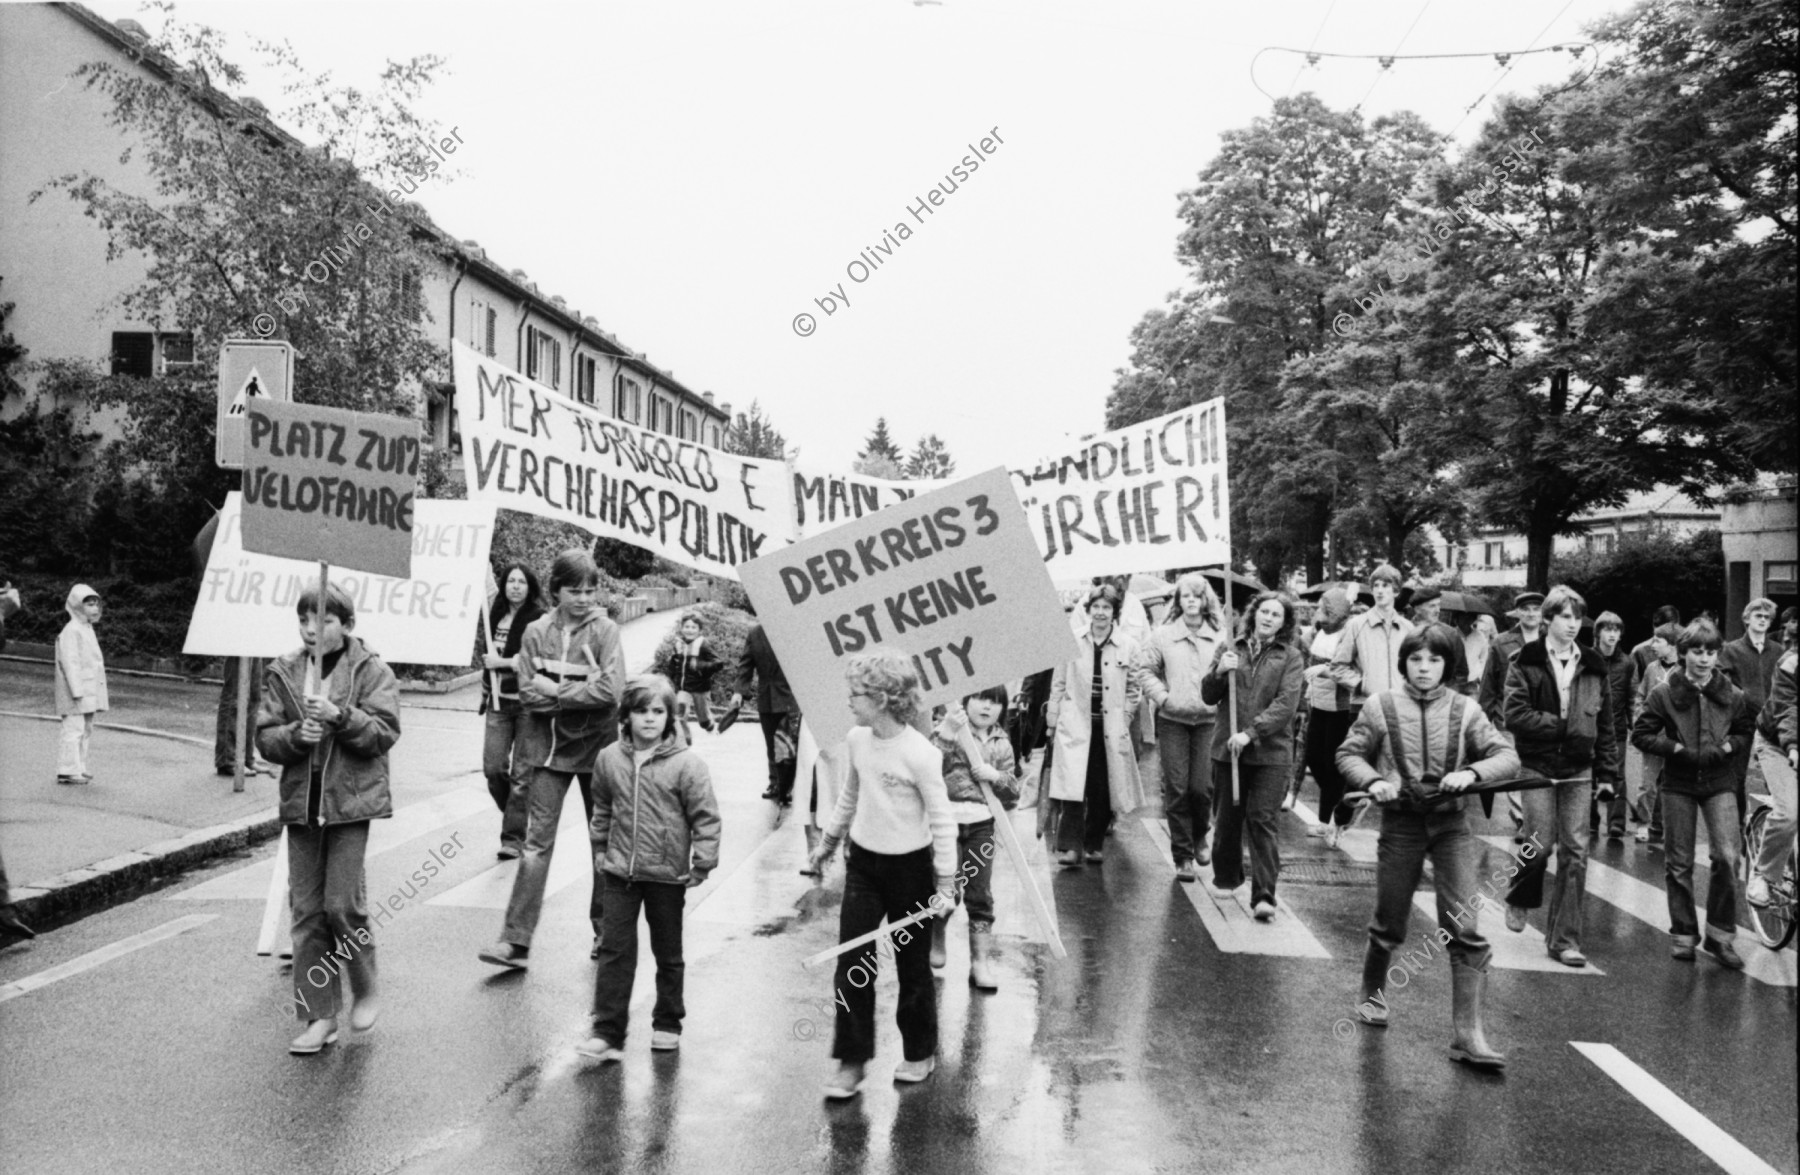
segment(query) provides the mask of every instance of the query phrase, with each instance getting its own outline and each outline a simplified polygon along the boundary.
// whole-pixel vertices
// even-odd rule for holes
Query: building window
[[[489,357],[496,357],[497,312],[493,306],[477,299],[471,301],[468,332],[468,345]]]
[[[547,333],[528,327],[526,343],[527,377],[560,391],[560,342]]]
[[[691,413],[684,411],[681,415],[681,426],[679,432],[680,438],[686,440],[698,439],[699,432],[697,418]]]
[[[720,427],[717,422],[713,422],[710,426],[710,447],[716,450],[722,448]]]
[[[1796,594],[1796,562],[1766,562],[1764,596],[1792,596]]]
[[[148,378],[154,374],[155,336],[149,332],[114,332],[112,336],[111,359],[111,374]]]
[[[636,381],[621,377],[619,381],[619,389],[614,413],[618,418],[633,424],[642,424],[642,388]]]
[[[408,270],[396,275],[393,285],[395,304],[400,315],[414,322],[420,322],[423,318],[422,278],[416,270]]]
[[[193,335],[188,332],[158,334],[157,338],[161,353],[161,368],[164,373],[189,368],[195,366],[195,345]]]
[[[1483,566],[1490,568],[1496,566],[1497,560],[1497,548],[1499,544],[1492,542],[1483,543],[1484,553]]]
[[[497,353],[496,344],[497,312],[490,307],[485,309],[485,354],[489,357],[495,357]]]
[[[575,365],[575,393],[578,400],[585,404],[592,405],[596,403],[597,361],[592,357],[581,357]]]

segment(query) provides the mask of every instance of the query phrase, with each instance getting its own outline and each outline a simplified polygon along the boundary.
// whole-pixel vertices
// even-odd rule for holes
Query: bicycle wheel
[[[1791,858],[1782,878],[1770,886],[1770,902],[1766,907],[1747,903],[1751,924],[1761,942],[1771,950],[1782,950],[1795,935],[1795,909],[1796,891],[1793,860]],[[1744,838],[1745,846],[1746,878],[1759,859],[1767,834],[1768,806],[1759,806],[1746,823]]]

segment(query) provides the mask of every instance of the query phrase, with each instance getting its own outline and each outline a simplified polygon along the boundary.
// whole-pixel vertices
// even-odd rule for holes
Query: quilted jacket
[[[597,868],[627,881],[685,884],[693,872],[706,874],[718,866],[721,828],[718,806],[705,763],[685,745],[677,723],[671,723],[671,730],[641,766],[634,759],[628,738],[614,742],[600,753],[593,780],[591,834]]]

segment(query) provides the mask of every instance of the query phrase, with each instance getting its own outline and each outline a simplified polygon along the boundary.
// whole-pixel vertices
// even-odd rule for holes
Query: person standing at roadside
[[[1636,663],[1620,646],[1623,630],[1623,619],[1611,611],[1604,611],[1595,621],[1595,651],[1605,661],[1608,677],[1608,703],[1611,708],[1615,730],[1621,732],[1629,731],[1634,720],[1633,701],[1636,684]],[[1619,787],[1603,812],[1598,803],[1590,817],[1590,829],[1597,833],[1601,817],[1605,818],[1607,839],[1622,840],[1627,832],[1628,797],[1626,787]]]
[[[785,806],[791,803],[797,768],[795,758],[779,759],[777,753],[777,735],[791,714],[798,715],[799,708],[781,665],[761,624],[757,623],[747,633],[737,669],[737,688],[731,700],[733,709],[740,707],[754,684],[757,710],[765,744],[770,784],[761,797]]]
[[[1202,699],[1202,681],[1222,638],[1222,610],[1214,592],[1201,573],[1188,573],[1176,583],[1177,617],[1152,632],[1134,670],[1140,690],[1153,707],[1162,780],[1163,804],[1178,882],[1190,883],[1198,879],[1197,867],[1209,864],[1212,856],[1206,843],[1212,815],[1211,743],[1216,708]]]
[[[484,715],[483,770],[490,794],[503,816],[497,857],[510,860],[520,856],[527,828],[533,750],[528,739],[533,726],[520,701],[518,676],[519,654],[526,630],[543,614],[537,578],[525,564],[513,563],[504,568],[499,581],[501,588],[490,609],[488,624],[494,651],[484,652],[481,711]]]
[[[109,708],[104,658],[93,628],[102,615],[101,597],[85,584],[76,584],[70,591],[65,606],[70,618],[57,639],[55,669],[55,702],[61,725],[57,773],[57,784],[89,784],[93,777],[88,772],[88,749],[96,714]]]
[[[1524,791],[1525,838],[1538,846],[1550,839],[1559,864],[1555,879],[1546,882],[1549,851],[1520,856],[1519,873],[1507,895],[1506,927],[1517,933],[1525,928],[1528,912],[1544,903],[1544,889],[1550,889],[1545,937],[1549,956],[1574,969],[1588,964],[1581,947],[1588,848],[1588,814],[1596,784],[1606,801],[1619,780],[1619,754],[1605,662],[1593,651],[1576,645],[1586,602],[1569,587],[1554,586],[1542,605],[1546,634],[1523,648],[1509,666],[1503,711],[1524,769],[1558,781],[1553,787]]]

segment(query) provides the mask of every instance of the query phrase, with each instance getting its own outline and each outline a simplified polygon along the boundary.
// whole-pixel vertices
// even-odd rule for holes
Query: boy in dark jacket
[[[1620,758],[1606,663],[1595,652],[1575,644],[1586,605],[1581,596],[1564,585],[1550,590],[1543,603],[1544,636],[1522,647],[1507,671],[1504,705],[1504,719],[1525,770],[1559,781],[1555,787],[1522,792],[1525,838],[1540,845],[1553,839],[1560,866],[1550,888],[1546,942],[1549,955],[1568,967],[1585,967],[1587,960],[1580,948],[1588,848],[1588,813],[1597,788],[1600,800],[1609,801],[1619,782]],[[1549,852],[1519,858],[1520,872],[1507,896],[1506,925],[1516,933],[1525,928],[1528,911],[1543,904]]]
[[[578,1048],[583,1055],[606,1062],[622,1059],[637,959],[639,909],[643,910],[657,967],[651,1048],[659,1052],[678,1049],[684,1016],[682,930],[685,889],[701,885],[719,862],[720,814],[705,763],[688,748],[679,726],[676,692],[668,679],[653,674],[631,680],[620,704],[622,737],[601,752],[595,768],[590,836],[605,888],[603,933],[594,1000],[594,1035]]]
[[[268,761],[280,765],[279,816],[286,826],[294,960],[295,1008],[307,1030],[289,1046],[294,1055],[314,1055],[336,1040],[340,995],[339,973],[347,973],[354,1002],[350,1026],[358,1032],[372,1029],[378,1014],[375,958],[364,891],[364,867],[370,819],[391,817],[387,754],[400,735],[398,688],[393,671],[354,635],[354,604],[341,588],[330,585],[321,610],[317,587],[306,589],[297,604],[303,647],[268,665],[257,722],[256,747]],[[321,660],[323,689],[313,671],[315,653]],[[325,961],[331,953],[344,960],[341,970]]]
[[[1652,692],[1634,726],[1633,741],[1641,750],[1666,757],[1662,785],[1666,839],[1667,891],[1675,960],[1693,961],[1697,934],[1692,878],[1697,822],[1704,816],[1712,859],[1704,951],[1734,971],[1745,965],[1734,949],[1740,828],[1735,786],[1738,752],[1753,739],[1756,717],[1747,704],[1744,693],[1717,670],[1722,637],[1710,622],[1702,618],[1683,630],[1676,644],[1683,664]]]
[[[1621,646],[1624,622],[1616,613],[1605,611],[1596,619],[1594,630],[1595,650],[1605,662],[1608,676],[1609,698],[1615,732],[1622,745],[1631,730],[1633,697],[1636,684],[1636,662]],[[1606,825],[1606,834],[1609,840],[1621,840],[1626,836],[1628,799],[1625,786],[1617,787],[1610,804],[1602,805],[1597,800],[1590,816],[1590,833],[1597,833],[1603,818]]]

